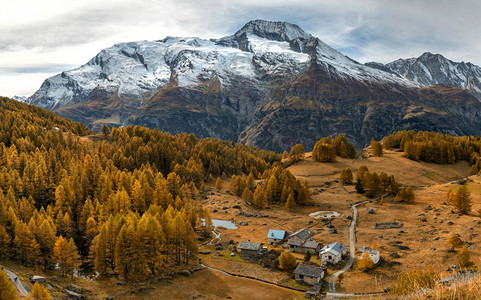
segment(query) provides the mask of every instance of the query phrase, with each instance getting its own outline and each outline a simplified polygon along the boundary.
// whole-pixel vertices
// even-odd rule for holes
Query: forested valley
[[[199,140],[192,134],[173,135],[141,127],[113,128],[104,127],[103,133],[95,135],[85,126],[63,119],[48,111],[4,98],[0,98],[0,251],[1,259],[9,259],[25,265],[46,269],[58,269],[62,276],[73,275],[75,271],[108,275],[117,274],[124,280],[135,281],[153,277],[177,265],[191,263],[200,238],[208,236],[209,214],[197,201],[206,181],[229,177],[248,178],[249,185],[243,184],[242,191],[248,194],[261,193],[272,203],[287,201],[290,195],[302,204],[307,202],[307,187],[301,183],[280,164],[281,155],[240,144],[210,138]],[[254,186],[253,181],[280,180],[273,190],[272,184]]]

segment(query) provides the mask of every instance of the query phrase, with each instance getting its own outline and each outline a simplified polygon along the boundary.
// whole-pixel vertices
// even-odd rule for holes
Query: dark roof
[[[301,246],[303,245],[305,241],[301,239],[296,236],[289,238],[287,243],[289,244],[287,245],[297,246]]]
[[[299,264],[298,265],[295,270],[294,273],[295,274],[313,277],[320,277],[322,278],[325,268],[321,266],[310,265],[302,264],[303,263]]]
[[[287,244],[291,246],[295,246],[307,248],[317,249],[320,245],[320,243],[316,241],[304,240],[296,236],[289,238]]]
[[[261,243],[251,242],[239,242],[237,249],[244,250],[252,250],[259,251],[262,245]]]
[[[320,243],[316,241],[306,241],[303,245],[303,247],[307,248],[316,249],[320,246]]]
[[[301,239],[306,240],[310,239],[315,234],[314,231],[313,231],[308,228],[303,228],[294,233],[293,233],[288,237],[293,237],[295,236]]]

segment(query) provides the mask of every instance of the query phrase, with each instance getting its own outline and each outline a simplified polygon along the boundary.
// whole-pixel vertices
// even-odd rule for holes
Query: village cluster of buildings
[[[305,254],[309,252],[312,255],[316,255],[320,258],[322,266],[299,263],[294,272],[295,280],[301,283],[311,285],[320,289],[322,281],[326,274],[326,270],[325,265],[335,265],[342,261],[347,255],[347,248],[342,243],[338,242],[323,246],[320,242],[312,239],[315,233],[308,228],[303,228],[293,233],[289,233],[284,230],[280,230],[270,229],[267,236],[269,246],[270,245],[284,244],[292,253],[301,253]],[[258,259],[267,248],[261,243],[247,241],[249,242],[239,242],[237,249],[240,253],[241,258],[254,261]],[[367,251],[375,264],[379,263],[379,251],[375,249],[370,249],[366,247],[362,249],[363,253]]]

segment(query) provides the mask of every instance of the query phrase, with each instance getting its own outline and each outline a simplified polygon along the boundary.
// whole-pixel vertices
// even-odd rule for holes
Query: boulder
[[[370,214],[374,214],[374,212],[373,208],[369,207],[367,207],[367,212]]]
[[[37,282],[40,284],[44,284],[48,281],[47,280],[46,278],[42,276],[35,275],[31,277],[31,282],[33,285],[36,281]]]
[[[83,294],[83,288],[80,287],[76,285],[72,284],[68,284],[66,288],[66,289],[74,292],[78,294]]]
[[[426,210],[430,210],[433,208],[429,205],[430,204],[426,205],[424,209]]]
[[[329,233],[333,234],[337,234],[337,229],[335,228],[331,228],[330,230],[329,228]]]
[[[410,250],[410,247],[404,245],[394,244],[392,246],[397,248],[401,250]]]
[[[189,269],[185,269],[181,271],[178,273],[181,275],[187,276],[190,276],[192,273]]]
[[[82,295],[66,289],[65,288],[64,292],[66,296],[67,299],[81,300],[85,300],[86,298]]]

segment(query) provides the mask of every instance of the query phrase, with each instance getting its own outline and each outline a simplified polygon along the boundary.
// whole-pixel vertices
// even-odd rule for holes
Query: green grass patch
[[[463,185],[467,186],[468,189],[471,194],[481,194],[481,183],[477,181],[473,181],[473,182],[468,181]],[[446,187],[443,188],[443,190],[447,191],[451,190],[455,192],[457,192],[461,185],[459,184],[451,184]]]
[[[309,285],[305,285],[297,282],[294,278],[291,278],[285,282],[285,284],[294,287],[308,290],[312,288],[313,287]]]

